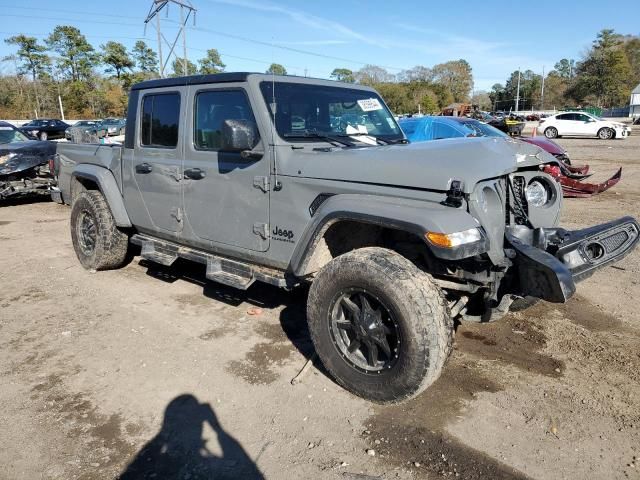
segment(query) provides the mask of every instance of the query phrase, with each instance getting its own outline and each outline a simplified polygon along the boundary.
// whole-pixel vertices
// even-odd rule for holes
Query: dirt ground
[[[160,269],[136,258],[122,270],[94,273],[83,271],[73,252],[68,231],[69,207],[30,200],[0,207],[0,479],[216,478],[371,479],[455,478],[472,479],[607,479],[640,478],[640,319],[636,303],[640,295],[640,250],[580,284],[577,296],[565,305],[540,304],[490,325],[463,324],[457,330],[454,354],[437,383],[420,397],[400,406],[374,406],[343,391],[316,365],[298,386],[289,383],[312,352],[305,325],[304,292],[287,293],[255,284],[246,294],[205,281],[203,269],[185,264]],[[597,198],[566,200],[563,224],[574,229],[628,214],[640,218],[640,131],[627,140],[559,139],[575,163],[589,163],[601,180],[623,167],[622,182]]]

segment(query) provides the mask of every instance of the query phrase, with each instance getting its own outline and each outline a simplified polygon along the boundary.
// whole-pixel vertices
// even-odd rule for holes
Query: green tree
[[[137,40],[132,50],[132,56],[138,69],[143,72],[157,72],[158,68],[158,58],[156,52],[149,48],[145,42],[141,40]]]
[[[217,49],[208,49],[206,57],[198,60],[200,67],[199,71],[203,74],[215,74],[223,72],[226,65],[222,61],[219,53]]]
[[[18,50],[15,55],[19,61],[18,68],[18,73],[23,75],[29,73],[34,81],[47,72],[51,64],[49,56],[45,53],[47,49],[44,45],[40,45],[35,37],[29,37],[21,34],[4,39],[6,44],[18,46]]]
[[[469,100],[469,94],[473,85],[473,79],[471,66],[466,60],[460,59],[461,60],[451,61],[433,66],[433,79],[434,83],[438,83],[443,85],[448,88],[455,102],[463,102]]]
[[[197,68],[195,64],[189,60],[186,60],[187,65],[187,69],[185,73],[184,66],[184,59],[180,58],[177,58],[172,62],[173,76],[182,76],[193,75],[197,73]]]
[[[554,68],[557,73],[557,75],[561,78],[569,79],[575,77],[576,69],[575,60],[563,58],[555,64]]]
[[[128,53],[125,46],[118,42],[110,41],[101,46],[102,51],[102,61],[108,66],[107,71],[110,72],[115,71],[117,79],[120,79],[121,74],[124,69],[132,69],[135,65]]]
[[[287,73],[285,67],[280,64],[274,63],[272,63],[266,72],[267,74],[280,75],[286,75]]]
[[[355,82],[355,78],[352,70],[344,68],[335,68],[330,75],[330,77],[340,82],[353,83]]]
[[[56,59],[56,64],[60,70],[64,72],[71,80],[76,81],[83,79],[88,79],[91,74],[93,68],[98,63],[99,57],[78,28],[71,26],[56,26],[54,30],[45,41],[49,48],[60,56]]]
[[[623,46],[621,36],[610,29],[604,29],[598,35],[591,49],[584,59],[577,67],[577,78],[569,93],[578,102],[588,101],[592,98],[598,106],[610,106],[619,105],[627,102],[631,90],[632,76],[631,67]]]
[[[630,37],[624,44],[624,50],[626,54],[628,61],[630,65],[632,77],[633,80],[631,86],[634,87],[640,82],[640,37]]]

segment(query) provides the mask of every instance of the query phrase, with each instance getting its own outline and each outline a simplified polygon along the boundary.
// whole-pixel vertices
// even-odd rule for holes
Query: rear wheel
[[[557,138],[558,136],[558,130],[554,127],[549,127],[545,129],[544,133],[545,137],[550,139]]]
[[[614,132],[611,128],[605,127],[599,130],[597,134],[598,138],[603,140],[607,140],[613,138],[615,133]]]
[[[102,193],[96,190],[85,190],[80,192],[73,202],[71,214],[71,236],[75,252],[82,266],[87,269],[103,270],[117,268],[123,265],[126,261],[128,249],[128,235],[117,228],[109,207]]]
[[[451,350],[453,331],[453,323],[442,292],[429,277],[408,260],[395,252],[376,247],[355,250],[335,258],[320,271],[310,288],[307,308],[310,333],[320,359],[336,381],[354,394],[375,402],[398,402],[418,395],[438,378]]]

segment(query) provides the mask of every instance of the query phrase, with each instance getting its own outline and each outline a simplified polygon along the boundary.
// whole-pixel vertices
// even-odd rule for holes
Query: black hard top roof
[[[218,83],[239,82],[246,81],[248,76],[252,73],[246,72],[235,72],[231,73],[225,73],[187,76],[180,77],[159,79],[144,81],[136,84],[132,86],[132,90],[138,90],[154,88],[177,86],[181,86],[201,84]]]

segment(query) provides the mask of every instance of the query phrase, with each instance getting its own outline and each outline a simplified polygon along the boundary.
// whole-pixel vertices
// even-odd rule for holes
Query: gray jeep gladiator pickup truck
[[[142,258],[169,266],[179,257],[205,264],[208,279],[245,290],[256,280],[285,288],[309,284],[307,320],[317,354],[335,380],[355,394],[377,402],[399,401],[417,395],[437,379],[451,350],[455,321],[492,322],[506,313],[513,301],[532,298],[564,303],[575,291],[575,282],[628,254],[638,242],[639,225],[629,217],[574,232],[558,227],[562,197],[561,186],[541,168],[558,161],[533,145],[505,138],[469,138],[410,144],[377,92],[369,87],[307,78],[238,73],[225,73],[146,81],[131,88],[124,146],[59,144],[55,168],[59,183],[57,200],[71,205],[71,237],[79,260],[86,269],[114,269],[125,263],[130,242],[140,246]]]

